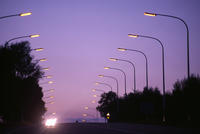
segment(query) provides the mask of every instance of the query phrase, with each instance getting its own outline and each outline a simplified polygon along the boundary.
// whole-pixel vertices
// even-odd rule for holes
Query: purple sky
[[[173,84],[176,80],[187,76],[186,67],[186,30],[182,22],[175,19],[164,17],[149,17],[143,15],[144,11],[173,15],[184,19],[188,24],[190,31],[190,51],[191,73],[200,74],[200,64],[198,59],[200,47],[199,42],[200,29],[199,25],[200,23],[199,14],[200,10],[199,6],[200,4],[199,0],[167,0],[163,1],[159,0],[83,0],[61,0],[57,1],[41,0],[34,0],[30,1],[24,0],[15,1],[11,0],[0,0],[0,16],[4,16],[26,12],[32,12],[32,16],[22,17],[14,17],[0,20],[0,45],[12,38],[25,35],[36,34],[40,34],[40,38],[29,39],[32,48],[43,47],[45,50],[41,52],[33,52],[36,59],[47,57],[47,62],[40,63],[41,66],[51,68],[46,74],[53,75],[54,84],[50,85],[41,85],[46,90],[52,88],[56,90],[53,94],[55,97],[55,104],[49,106],[49,112],[56,112],[60,120],[75,118],[80,118],[85,111],[83,106],[89,106],[90,109],[95,108],[97,104],[92,104],[91,101],[95,100],[91,91],[92,87],[109,91],[106,86],[98,86],[94,85],[94,81],[104,82],[111,85],[116,92],[116,84],[112,79],[104,78],[98,78],[97,75],[102,74],[116,77],[119,81],[120,96],[124,95],[124,79],[122,73],[114,70],[104,70],[103,67],[108,66],[123,69],[127,75],[127,92],[131,92],[133,87],[133,69],[128,63],[122,62],[112,62],[107,59],[111,57],[129,60],[135,64],[136,68],[137,89],[140,90],[145,86],[145,61],[143,56],[134,52],[120,52],[116,50],[119,47],[142,50],[147,55],[149,62],[149,86],[156,87],[162,92],[161,48],[157,42],[153,40],[142,38],[129,38],[126,34],[132,33],[152,36],[158,38],[163,42],[165,49],[166,87],[166,91],[171,91]],[[90,110],[89,114],[95,114],[95,110]],[[48,80],[41,80],[42,83]]]

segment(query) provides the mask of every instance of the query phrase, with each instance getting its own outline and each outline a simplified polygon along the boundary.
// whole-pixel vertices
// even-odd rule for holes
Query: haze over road
[[[107,124],[101,123],[66,123],[64,124],[59,124],[55,127],[57,128],[50,128],[30,127],[24,127],[20,129],[19,128],[15,130],[7,132],[6,134],[196,134],[200,132],[199,129],[197,132],[197,129],[183,128],[168,127],[164,126],[150,125],[134,124],[112,123]]]

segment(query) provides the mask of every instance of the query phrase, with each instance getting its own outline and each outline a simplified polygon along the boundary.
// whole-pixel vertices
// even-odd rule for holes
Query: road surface
[[[162,126],[154,125],[131,124],[117,123],[106,124],[100,123],[67,123],[65,124],[59,124],[54,128],[46,128],[39,126],[26,127],[16,128],[12,130],[8,130],[4,133],[7,134],[198,134],[200,133],[199,129],[179,128]]]

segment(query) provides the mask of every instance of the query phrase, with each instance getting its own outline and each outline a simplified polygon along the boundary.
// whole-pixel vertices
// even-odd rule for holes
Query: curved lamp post
[[[46,75],[48,76],[45,76],[43,77],[49,79],[53,77],[50,75]]]
[[[93,92],[100,91],[98,92],[103,92],[104,93],[106,91],[99,89],[92,89]]]
[[[145,57],[146,65],[146,86],[148,90],[148,62],[146,54],[145,54],[141,51],[133,49],[119,48],[117,49],[120,51],[134,51],[140,53]]]
[[[117,97],[118,95],[118,81],[115,77],[111,76],[102,75],[98,75],[98,77],[102,77],[100,78],[105,77],[110,78],[116,81],[117,87]]]
[[[105,77],[110,78],[116,81],[117,87],[117,98],[119,98],[119,89],[118,86],[119,88],[118,84],[119,86],[118,82],[117,78],[116,78],[112,76],[102,75],[98,75],[98,77]],[[119,99],[117,99],[117,112],[119,112]]]
[[[111,90],[112,92],[112,86],[106,83],[97,82],[94,84],[99,85],[100,84],[108,86]]]
[[[55,97],[53,96],[49,96],[47,97],[43,97],[43,99],[51,99]]]
[[[135,93],[136,89],[136,71],[135,66],[131,61],[122,59],[113,58],[109,58],[109,60],[114,61],[122,61],[127,62],[131,64],[134,70],[134,76],[133,74],[134,78],[134,86],[133,90]]]
[[[46,71],[47,71],[51,68],[47,67],[45,68],[41,68]]]
[[[28,13],[23,13],[11,15],[5,16],[0,17],[0,19],[8,18],[9,17],[22,16],[28,16],[32,14],[31,12],[26,12]]]
[[[87,106],[85,106],[84,109],[87,110],[91,110],[96,112],[96,118],[98,118],[98,112],[96,108],[90,108]]]
[[[41,58],[43,59],[34,60],[38,62],[42,62],[47,61],[47,58]]]
[[[188,26],[184,20],[180,18],[175,16],[162,14],[152,13],[145,12],[144,15],[149,16],[161,16],[173,18],[177,19],[184,23],[185,27],[186,27],[187,37],[187,73],[189,79],[190,77],[190,65],[189,50],[189,30]]]
[[[45,84],[51,84],[55,82],[52,81],[47,81],[49,82],[39,83],[40,85]]]
[[[120,69],[116,68],[108,67],[104,67],[104,69],[111,69],[121,71],[124,75],[125,87],[125,95],[127,95],[126,90],[126,75],[124,71]]]
[[[42,92],[54,92],[56,90],[52,89],[48,89],[50,90],[45,90]]]
[[[165,100],[166,102],[165,97],[165,75],[164,60],[164,47],[161,41],[158,39],[154,37],[143,35],[128,34],[129,37],[137,38],[140,37],[152,39],[157,41],[157,43],[158,41],[162,49],[162,67],[163,81],[163,122],[165,122],[165,104],[166,104]]]
[[[11,39],[6,42],[6,45],[8,45],[8,43],[14,40],[22,38],[35,38],[41,36],[38,34],[36,34],[34,35],[22,36],[14,38]]]
[[[91,103],[93,103],[93,104],[97,102],[94,100],[92,100]]]

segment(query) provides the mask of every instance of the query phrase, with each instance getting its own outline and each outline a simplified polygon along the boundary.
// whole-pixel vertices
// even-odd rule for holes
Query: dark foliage
[[[28,42],[21,42],[19,43],[2,46],[0,48],[0,64],[1,62],[0,71],[0,93],[1,91],[0,98],[0,115],[3,116],[4,120],[8,122],[17,122],[21,121],[32,122],[38,122],[41,120],[41,116],[45,113],[44,103],[42,100],[43,95],[42,90],[38,83],[39,79],[43,77],[43,72],[41,72],[40,66],[35,62],[33,60],[33,56],[30,54],[31,50],[30,46]]]
[[[152,89],[154,88],[144,88],[143,92],[139,92],[131,93],[126,96],[120,97],[122,98],[117,98],[116,94],[112,92],[104,93],[101,97],[97,110],[100,111],[102,117],[106,117],[106,113],[110,112],[110,122],[127,122],[158,123],[162,123],[162,117],[163,113],[162,108],[162,99],[163,95],[160,94],[158,88]],[[199,110],[200,102],[200,77],[193,75],[188,79],[184,79],[180,81],[175,82],[172,94],[171,92],[166,94],[166,123],[174,125],[184,125],[197,126],[200,119],[200,108]],[[117,103],[119,108],[117,111]]]

